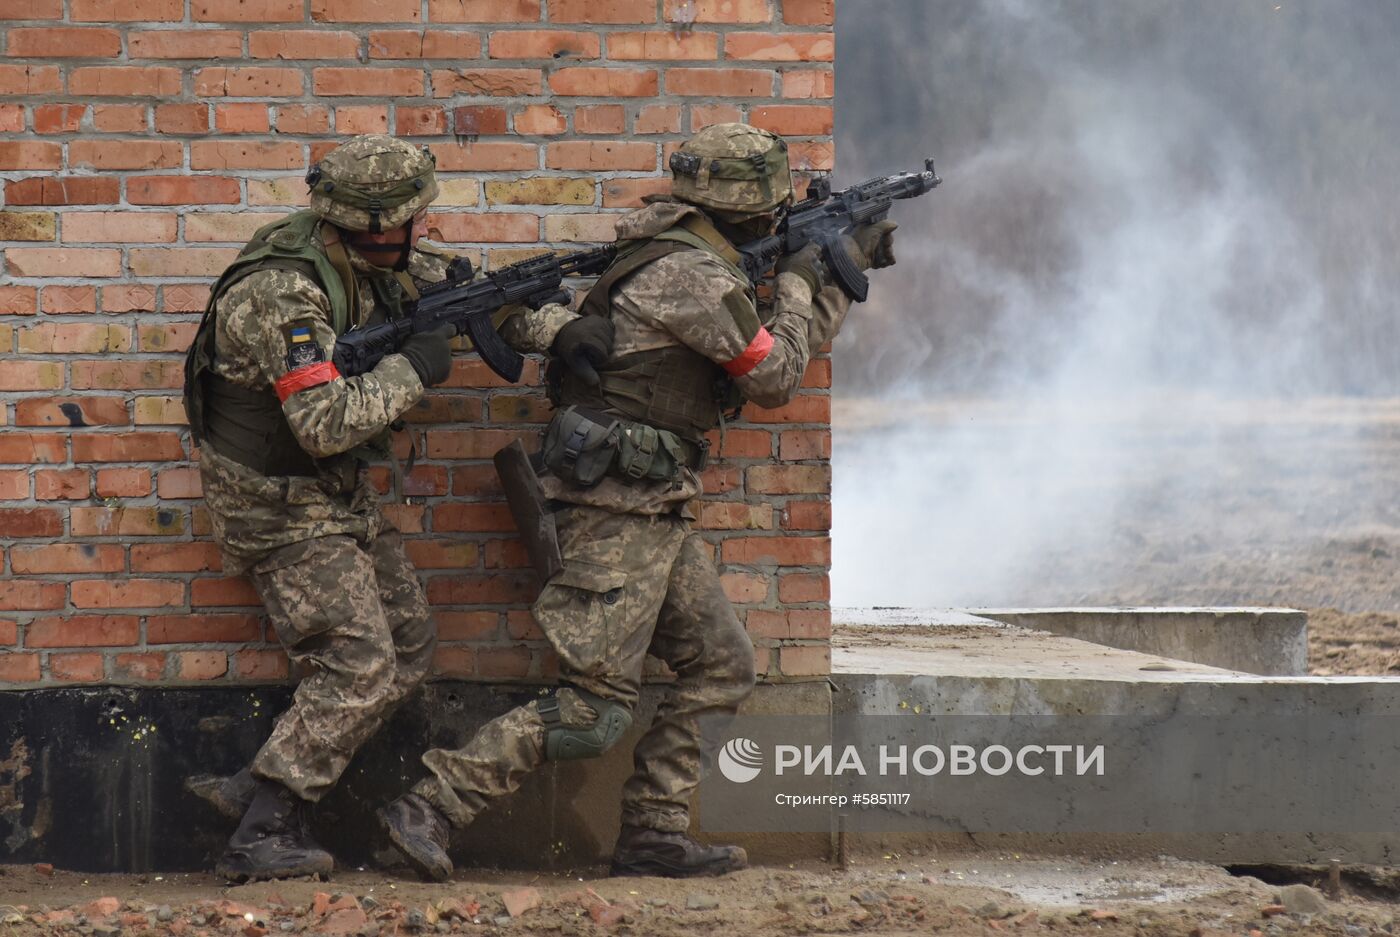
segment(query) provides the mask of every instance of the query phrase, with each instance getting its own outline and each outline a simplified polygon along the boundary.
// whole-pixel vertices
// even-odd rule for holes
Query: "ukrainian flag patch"
[[[325,353],[315,339],[312,324],[304,321],[291,324],[285,327],[284,334],[288,350],[286,360],[288,370],[293,371],[324,362]]]

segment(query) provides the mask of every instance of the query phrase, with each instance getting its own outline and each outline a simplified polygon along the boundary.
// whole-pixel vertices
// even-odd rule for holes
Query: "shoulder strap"
[[[607,316],[609,307],[611,292],[616,283],[642,267],[664,256],[693,247],[679,241],[655,238],[649,241],[639,242],[637,246],[624,249],[613,263],[599,278],[589,290],[580,307],[581,314]]]

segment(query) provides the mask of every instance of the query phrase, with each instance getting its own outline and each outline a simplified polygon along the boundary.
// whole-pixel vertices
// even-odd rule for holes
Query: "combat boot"
[[[306,819],[307,803],[277,782],[259,780],[252,800],[216,869],[216,873],[235,882],[314,875],[329,875],[334,866],[333,857],[310,837]]]
[[[637,826],[624,825],[618,839],[612,860],[611,871],[612,876],[654,876],[676,878],[722,875],[748,866],[745,849],[734,846],[705,846],[682,833],[665,832]]]
[[[188,777],[185,782],[186,790],[210,804],[217,812],[231,820],[238,821],[243,817],[252,801],[258,785],[249,768],[245,767],[235,774],[227,776],[204,774]]]
[[[449,821],[431,802],[417,794],[410,793],[399,798],[377,811],[381,825],[394,845],[425,880],[441,882],[449,879],[453,871],[453,864],[447,852],[451,830]]]

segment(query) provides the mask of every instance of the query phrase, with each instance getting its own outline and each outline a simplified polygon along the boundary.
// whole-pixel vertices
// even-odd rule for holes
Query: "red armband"
[[[738,377],[748,374],[769,354],[773,346],[773,338],[766,328],[760,327],[759,331],[741,355],[721,366],[731,377]]]
[[[341,378],[340,373],[333,362],[321,362],[290,371],[275,382],[274,388],[281,402],[285,403],[288,398],[301,391],[328,383]]]

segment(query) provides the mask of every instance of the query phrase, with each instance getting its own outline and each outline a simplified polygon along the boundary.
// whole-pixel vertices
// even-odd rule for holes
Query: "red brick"
[[[369,36],[369,53],[373,59],[475,59],[481,56],[481,36],[474,32],[463,32],[428,29],[430,30],[374,31]]]
[[[75,21],[111,22],[118,21],[179,21],[183,16],[184,0],[71,0],[71,18]]]
[[[557,95],[597,97],[652,97],[656,95],[659,87],[658,75],[654,70],[644,69],[613,68],[580,66],[563,68],[556,71],[550,76],[550,90]]]
[[[830,141],[798,141],[791,144],[789,148],[790,163],[794,171],[799,172],[807,170],[830,171],[834,164],[834,144]]]
[[[104,678],[104,656],[97,653],[68,653],[49,655],[48,665],[49,673],[55,680],[78,683],[98,683]]]
[[[401,136],[424,135],[444,135],[447,130],[447,113],[444,108],[431,106],[423,107],[397,106],[395,113],[395,133]]]
[[[19,464],[30,465],[38,463],[54,464],[67,461],[66,440],[64,435],[52,434],[24,433],[26,434],[0,434],[0,464]]]
[[[772,537],[730,538],[721,544],[722,561],[727,564],[757,564],[787,566],[827,566],[830,562],[830,539],[826,537],[800,537],[784,536]]]
[[[72,438],[74,462],[133,462],[183,460],[184,454],[178,434],[172,433],[149,432],[131,432],[108,434],[75,434]]]
[[[179,387],[183,380],[183,362],[149,360],[101,361],[81,360],[71,362],[72,373],[71,384],[73,389],[155,389]]]
[[[313,93],[320,96],[417,97],[424,93],[423,76],[421,70],[406,68],[352,68],[322,67],[313,70]]]
[[[159,682],[162,678],[167,658],[165,654],[157,652],[116,654],[114,658],[113,673],[114,678],[145,682]]]
[[[34,499],[39,500],[87,500],[91,493],[91,479],[86,469],[38,470],[34,472]]]
[[[217,277],[237,255],[237,248],[133,248],[127,253],[131,272],[140,277]],[[187,345],[159,348],[143,345],[143,350],[171,350],[184,351]],[[168,327],[169,331],[179,331],[174,327]]]
[[[721,463],[709,465],[701,474],[703,488],[706,493],[713,495],[720,495],[739,489],[742,478],[742,473],[737,467]]]
[[[210,289],[208,285],[184,285],[168,284],[162,287],[163,307],[166,313],[188,312],[193,313],[202,313],[206,307]]]
[[[386,133],[388,129],[388,105],[374,105],[356,106],[342,105],[335,108],[336,133],[344,135],[352,135],[372,133]]]
[[[136,544],[131,547],[131,568],[133,572],[192,572],[221,571],[222,567],[220,553],[215,543],[204,541],[189,543]]]
[[[183,148],[180,143],[172,141],[76,140],[69,144],[69,168],[122,169],[164,169],[179,168],[183,160]]]
[[[304,164],[302,144],[286,142],[249,142],[195,141],[190,144],[190,165],[193,170],[212,169],[287,169],[298,168]],[[264,109],[262,118],[266,121],[266,113]]]
[[[477,543],[455,539],[453,540],[411,540],[406,543],[406,549],[415,567],[422,569],[460,569],[477,567],[479,558],[479,549]]]
[[[277,108],[276,126],[278,134],[296,134],[319,135],[328,133],[330,124],[330,109],[324,106],[310,105],[285,105]],[[400,108],[400,115],[406,109]]]
[[[261,634],[260,616],[248,614],[204,614],[198,615],[151,616],[147,620],[147,644],[160,644],[244,643],[258,640]]]
[[[79,580],[72,583],[72,603],[76,608],[137,608],[178,606],[184,604],[185,591],[183,582],[157,579],[128,579],[120,582],[105,580]],[[134,634],[131,641],[116,642],[108,641],[102,643],[135,643]]]
[[[75,507],[70,509],[70,526],[72,536],[173,536],[184,532],[184,512],[162,507]]]
[[[5,186],[6,202],[8,206],[43,205],[104,204],[115,204],[120,198],[120,181],[114,177],[63,177],[45,176],[9,182]]]
[[[515,531],[515,525],[507,506],[500,503],[472,503],[450,502],[437,505],[433,512],[433,530],[445,532],[456,531],[479,532],[489,531],[504,532]]]
[[[542,93],[543,75],[539,69],[517,68],[469,68],[453,70],[434,70],[431,74],[431,83],[434,97],[439,98],[461,95],[472,96],[535,96]]]
[[[50,65],[7,65],[0,65],[0,95],[35,95],[59,93],[63,90],[58,67]]]
[[[830,397],[825,395],[800,395],[782,407],[774,409],[765,409],[752,405],[745,408],[745,416],[752,423],[830,423]]]
[[[428,0],[429,20],[436,23],[538,22],[541,18],[540,0]]]
[[[76,398],[29,398],[16,402],[16,426],[63,426],[114,425],[130,424],[130,417],[125,400],[111,397],[80,397]]]
[[[831,458],[831,434],[829,430],[819,430],[817,431],[791,431],[783,432],[780,437],[780,458],[784,461],[793,461],[827,459]]]
[[[367,22],[382,23],[417,22],[421,19],[420,0],[311,0],[311,13],[313,21],[324,22]]]
[[[12,360],[7,361],[4,368],[0,370],[0,390],[46,390],[57,389],[63,385],[63,365],[58,362]]]
[[[237,179],[214,176],[154,176],[150,177],[132,177],[127,180],[127,197],[132,204],[150,205],[237,204],[241,198]]]
[[[221,651],[187,651],[174,654],[177,664],[177,671],[180,678],[186,680],[210,680],[226,676],[228,669],[228,658],[226,653]]]
[[[95,486],[97,497],[141,497],[149,494],[151,490],[151,476],[149,470],[133,468],[103,468],[96,471]]]
[[[575,111],[575,132],[582,134],[599,134],[618,135],[625,132],[625,109],[620,105],[592,105],[578,107]]]
[[[37,288],[30,286],[14,286],[0,286],[0,315],[33,315],[38,310],[37,295]],[[24,387],[3,387],[3,389],[29,389]],[[0,381],[4,380],[9,375],[0,374]]]
[[[166,500],[194,499],[202,496],[202,489],[198,470],[193,468],[162,469],[158,477],[157,493],[160,498]]]
[[[764,23],[772,21],[773,13],[770,0],[667,0],[663,9],[666,22],[677,22],[683,3],[693,5],[694,22],[703,23]]]
[[[147,107],[143,105],[95,104],[93,108],[93,124],[96,130],[106,133],[144,133],[147,129]]]
[[[609,34],[607,42],[607,57],[612,60],[715,60],[718,56],[718,35],[710,32],[647,31],[643,32],[619,32]]]
[[[665,194],[670,192],[670,177],[659,176],[640,179],[608,179],[603,181],[603,208],[638,207],[642,205],[641,197],[651,194]]]
[[[489,39],[489,56],[494,59],[595,59],[601,56],[601,44],[599,36],[595,33],[557,30],[533,30],[529,31],[496,31],[491,33]]]
[[[833,128],[833,110],[828,106],[784,105],[754,106],[750,112],[750,121],[753,125],[784,136],[830,135]]]
[[[76,104],[48,104],[33,107],[33,128],[36,133],[44,134],[76,132],[87,110],[86,105]]]
[[[359,56],[360,39],[349,31],[310,30],[258,30],[249,33],[249,53],[252,58],[273,58],[298,61],[340,59],[353,59]]]
[[[63,0],[0,0],[0,21],[51,20],[63,19]]]
[[[265,104],[254,102],[239,102],[215,106],[215,129],[220,132],[229,134],[246,133],[267,133],[271,127],[269,109]],[[193,160],[195,145],[192,145],[192,168],[208,168],[194,165]],[[217,144],[197,144],[206,147],[217,146]],[[204,152],[218,152],[204,149]],[[295,146],[290,143],[282,146]],[[297,153],[299,158],[300,152],[298,147]]]
[[[0,538],[56,537],[62,535],[63,529],[62,518],[58,511],[50,509],[29,508],[0,509]]]
[[[65,605],[66,587],[64,583],[57,583],[9,580],[0,580],[0,609],[11,610],[37,610],[60,609]]]
[[[767,601],[771,583],[767,576],[745,573],[732,572],[721,575],[721,583],[726,596],[732,602],[739,604],[751,604]]]
[[[782,0],[782,21],[787,25],[825,25],[829,26],[834,24],[834,0]]]
[[[700,524],[704,529],[718,530],[772,529],[774,525],[773,516],[773,506],[766,504],[752,504],[741,502],[706,501],[700,504]]]
[[[8,31],[6,49],[7,55],[15,57],[50,58],[70,57],[93,58],[110,58],[119,56],[121,51],[121,36],[116,30],[101,28],[44,27],[40,28],[13,28]]]
[[[634,132],[641,134],[662,133],[679,133],[681,129],[681,108],[677,105],[647,105],[640,109],[634,125]]]
[[[831,529],[832,521],[831,503],[827,501],[795,501],[787,503],[782,512],[782,528],[788,530],[814,530],[827,531]]]
[[[789,645],[779,649],[780,668],[783,676],[819,676],[829,674],[831,669],[830,647],[826,645]]]
[[[438,171],[492,171],[534,169],[538,167],[538,151],[535,145],[500,142],[470,142],[458,144],[434,144],[430,146],[437,159]]]
[[[13,620],[0,620],[0,645],[13,646],[18,643],[18,623]]]
[[[122,97],[142,96],[169,97],[177,96],[181,90],[181,72],[178,68],[155,66],[91,66],[74,68],[68,78],[68,89],[70,94],[81,96]]]
[[[539,217],[531,213],[456,213],[430,215],[430,228],[435,228],[442,240],[452,243],[473,242],[535,242],[539,236]]]
[[[195,104],[167,104],[157,105],[154,112],[157,133],[178,134],[203,134],[208,132],[210,128],[209,105],[202,103]]]
[[[772,34],[745,32],[727,34],[725,42],[725,54],[727,59],[739,61],[832,61],[834,57],[834,36],[830,33],[805,34],[793,33]]]
[[[44,312],[54,314],[91,313],[96,312],[96,288],[85,286],[46,286],[42,292],[41,305]]]
[[[26,647],[100,647],[133,645],[139,642],[140,621],[137,616],[103,615],[76,615],[78,616],[39,618],[26,627]],[[78,581],[74,586],[86,584]]]
[[[489,569],[525,569],[531,565],[529,557],[522,543],[516,538],[509,539],[495,539],[486,541],[486,548],[484,566]]]
[[[549,19],[553,22],[570,22],[596,24],[652,23],[657,20],[655,0],[548,0]]]
[[[500,630],[499,613],[494,611],[466,612],[441,610],[434,613],[434,620],[437,626],[439,639],[445,641],[489,640],[495,638]]]
[[[58,169],[62,162],[61,145],[57,143],[34,141],[0,142],[0,170],[21,170]]]
[[[727,68],[671,68],[666,71],[665,86],[667,93],[688,96],[768,97],[773,95],[775,72],[766,70]]]
[[[30,653],[0,653],[0,683],[17,683],[38,682],[41,676],[39,655]]]
[[[657,163],[657,153],[655,144],[594,141],[566,141],[547,144],[546,155],[546,166],[552,169],[624,170],[655,170]]]
[[[524,604],[533,600],[536,590],[533,575],[496,573],[488,575],[438,575],[429,579],[427,588],[430,604],[437,605]]]
[[[25,127],[25,110],[22,104],[0,104],[0,132],[11,133],[21,133]]]
[[[504,107],[496,106],[478,106],[456,107],[453,112],[454,132],[459,135],[498,135],[507,133],[507,115]]]
[[[786,603],[825,602],[830,600],[829,576],[823,574],[791,573],[779,577],[779,602]]]
[[[251,584],[246,578],[199,578],[192,582],[191,607],[216,607],[259,606],[262,602]]]
[[[304,77],[301,69],[274,67],[227,67],[217,66],[195,70],[194,83],[195,94],[200,97],[228,96],[233,97],[295,97],[304,94]]]
[[[159,30],[153,31],[132,32],[127,37],[129,59],[187,59],[201,61],[223,58],[242,58],[242,33],[230,30]],[[254,38],[261,33],[253,33]]]
[[[451,646],[440,645],[433,654],[432,672],[436,675],[449,677],[468,678],[475,676],[475,650],[469,647]]]
[[[63,243],[158,243],[174,241],[177,233],[177,216],[173,213],[116,211],[112,212],[70,212],[63,215]],[[104,295],[104,307],[108,312],[105,301],[114,288],[110,286]],[[46,297],[51,287],[45,289]]]
[[[236,678],[243,680],[272,681],[288,678],[290,668],[289,660],[283,651],[271,649],[243,649],[234,654],[234,673]]]
[[[532,655],[528,648],[482,648],[477,651],[477,664],[480,675],[485,678],[506,679],[523,679],[529,674]]]
[[[529,135],[556,135],[567,131],[567,118],[555,105],[545,104],[524,106],[514,117],[514,128],[517,133]]]
[[[30,499],[31,478],[28,470],[5,470],[0,472],[0,500],[12,501],[19,500],[26,500]]]
[[[785,98],[828,99],[834,97],[834,72],[830,70],[802,70],[786,70],[782,76],[781,94]]]
[[[302,0],[191,0],[191,16],[195,21],[212,22],[301,22],[303,18]]]

